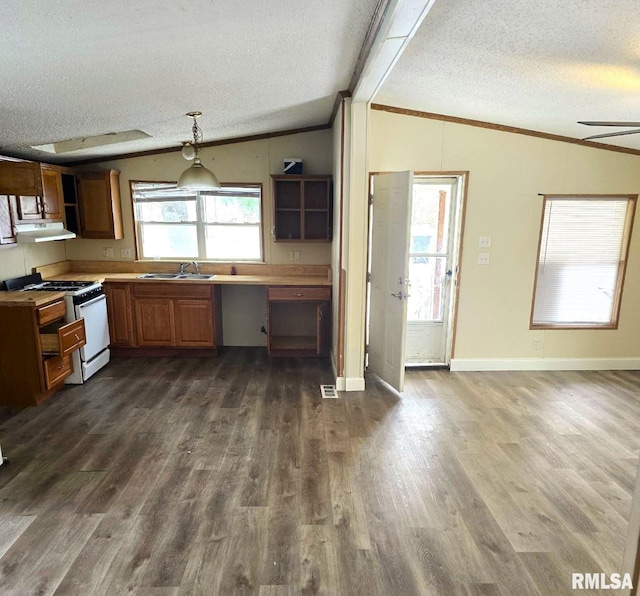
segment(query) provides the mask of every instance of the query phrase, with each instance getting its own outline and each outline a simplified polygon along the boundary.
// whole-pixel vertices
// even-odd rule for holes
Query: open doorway
[[[407,307],[407,325],[405,347],[405,365],[410,366],[436,366],[448,365],[451,357],[455,288],[457,273],[458,252],[460,243],[461,181],[459,176],[436,177],[414,175],[410,230],[409,263],[409,295]]]
[[[369,216],[368,300],[366,333],[367,359],[365,366],[371,365],[371,355],[389,349],[371,345],[376,343],[394,344],[392,360],[401,368],[412,366],[448,366],[452,357],[457,283],[461,238],[464,192],[467,173],[415,173],[407,172],[405,178],[407,182],[404,201],[396,200],[395,208],[389,211],[387,183],[390,175],[372,174],[370,180],[372,197]],[[372,278],[381,281],[380,277],[389,279],[389,284],[377,287],[378,294],[401,296],[404,307],[402,316],[395,318],[396,331],[389,329],[389,318],[385,312],[386,326],[385,332],[379,332],[381,314],[372,314]],[[385,249],[381,250],[374,237],[381,237],[380,229],[386,229]],[[394,232],[388,223],[394,211],[407,211],[398,216]],[[398,279],[405,290],[391,289]],[[380,189],[376,193],[376,175]],[[370,369],[389,368],[376,365]],[[400,359],[396,355],[402,351]],[[374,332],[372,336],[372,317]],[[391,382],[392,387],[399,384]]]

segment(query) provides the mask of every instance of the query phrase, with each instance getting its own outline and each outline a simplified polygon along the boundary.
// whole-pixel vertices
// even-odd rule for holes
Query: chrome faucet
[[[188,271],[186,271],[192,264],[194,268],[196,273],[197,274],[201,273],[199,271],[198,265],[196,261],[191,261],[193,262],[185,263],[181,263],[180,266],[180,274],[184,274]]]

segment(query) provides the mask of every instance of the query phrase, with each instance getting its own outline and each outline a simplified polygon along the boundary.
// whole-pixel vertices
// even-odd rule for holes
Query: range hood
[[[43,223],[23,224],[16,224],[15,229],[18,243],[36,243],[59,240],[65,240],[75,238],[76,234],[64,228],[63,222],[41,222]]]

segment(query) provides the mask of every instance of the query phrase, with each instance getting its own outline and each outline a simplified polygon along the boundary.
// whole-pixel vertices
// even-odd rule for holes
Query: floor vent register
[[[339,397],[335,385],[320,385],[321,392],[322,398],[327,399],[327,398],[336,399]]]

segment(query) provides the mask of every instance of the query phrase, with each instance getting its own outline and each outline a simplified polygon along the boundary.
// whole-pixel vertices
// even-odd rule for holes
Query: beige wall
[[[300,157],[303,161],[303,171],[307,174],[330,174],[332,170],[332,130],[318,131],[206,148],[201,151],[201,157],[204,165],[213,170],[221,182],[263,183],[263,201],[265,262],[272,264],[291,264],[290,250],[300,251],[300,261],[294,264],[329,264],[331,259],[331,245],[327,243],[274,243],[271,236],[272,222],[272,202],[271,174],[282,174],[284,157]],[[135,246],[129,180],[174,181],[190,164],[177,152],[126,159],[102,163],[100,167],[120,170],[120,182],[125,238],[119,241],[91,240],[75,240],[67,243],[67,255],[70,260],[104,260],[102,247],[114,247],[114,260],[130,260],[121,256],[121,249],[130,247],[135,255]]]
[[[0,249],[0,280],[26,275],[31,273],[33,267],[44,265],[66,260],[65,245],[65,241],[56,241],[36,244],[29,244],[17,245]]]
[[[529,331],[529,321],[542,203],[539,193],[553,194],[588,193],[640,193],[640,157],[492,130],[372,110],[370,114],[369,171],[470,171],[465,224],[455,359],[640,358],[640,311],[637,307],[640,297],[640,228],[633,233],[618,330]],[[484,267],[477,264],[479,236],[491,236],[490,264]],[[533,337],[543,340],[542,350],[532,350]]]

